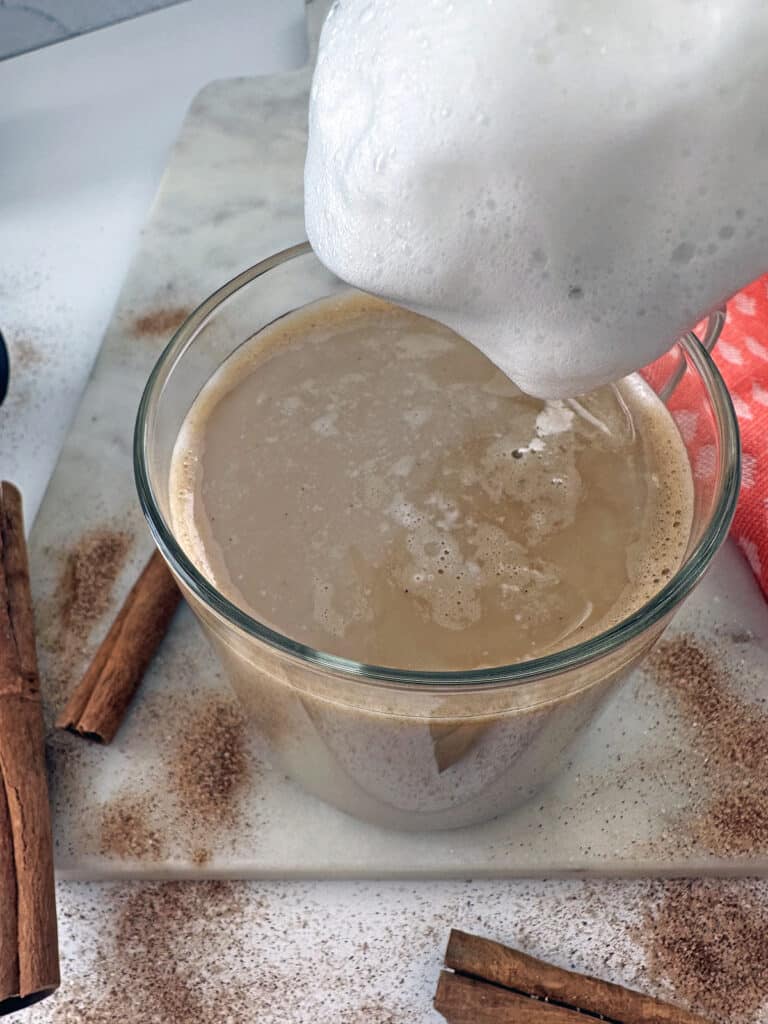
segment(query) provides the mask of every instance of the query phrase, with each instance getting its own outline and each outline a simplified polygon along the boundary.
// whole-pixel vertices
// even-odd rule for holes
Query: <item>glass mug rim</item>
[[[206,298],[176,330],[155,364],[143,392],[138,411],[133,444],[134,473],[140,503],[157,547],[180,580],[203,605],[240,631],[287,656],[324,671],[387,687],[468,689],[505,687],[525,684],[582,667],[608,655],[633,640],[673,611],[696,586],[727,534],[735,509],[740,483],[740,447],[737,421],[728,390],[708,351],[692,331],[674,343],[682,347],[703,382],[714,411],[719,436],[716,495],[710,521],[692,551],[668,581],[649,601],[606,631],[557,652],[509,665],[461,671],[421,671],[366,664],[324,652],[290,639],[241,610],[208,581],[181,548],[157,501],[148,464],[157,410],[167,380],[204,325],[231,296],[273,268],[313,252],[308,242],[303,242],[268,257],[237,275]]]

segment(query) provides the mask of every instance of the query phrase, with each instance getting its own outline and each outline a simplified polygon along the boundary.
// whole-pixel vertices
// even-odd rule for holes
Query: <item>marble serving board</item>
[[[440,834],[397,834],[361,824],[306,795],[269,764],[245,723],[218,667],[188,609],[182,608],[148,673],[135,705],[113,745],[106,748],[51,730],[48,739],[58,871],[65,878],[158,877],[487,877],[586,874],[758,874],[768,869],[768,828],[747,821],[734,839],[728,817],[743,809],[741,795],[758,788],[766,757],[733,758],[732,743],[765,738],[764,679],[768,658],[768,612],[742,556],[728,545],[673,627],[713,646],[717,694],[700,705],[654,673],[636,674],[614,698],[557,781],[520,811],[481,827]],[[84,396],[31,535],[31,562],[40,638],[40,660],[49,724],[91,656],[152,546],[134,492],[131,447],[136,408],[149,372],[175,326],[205,296],[240,270],[303,237],[302,186],[309,70],[265,78],[215,82],[202,91],[189,111]]]

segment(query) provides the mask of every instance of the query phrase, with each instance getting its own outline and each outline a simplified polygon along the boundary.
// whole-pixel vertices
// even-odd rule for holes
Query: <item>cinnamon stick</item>
[[[160,553],[155,551],[131,590],[89,667],[56,721],[56,726],[93,740],[108,743],[114,738],[143,676],[168,628],[181,597],[178,587]]]
[[[13,485],[3,481],[0,485],[0,1016],[38,1001],[56,989],[60,982],[50,813],[45,766],[44,731],[38,673],[33,616],[21,497]]]
[[[530,997],[550,1000],[560,1006],[625,1024],[709,1024],[702,1017],[635,991],[590,976],[582,975],[548,964],[496,942],[452,929],[444,963],[461,975],[476,979],[490,987],[497,986]],[[513,1022],[518,1018],[500,1015],[495,1020]],[[454,1017],[444,1014],[453,1023]],[[537,1000],[528,998],[534,1006]]]
[[[589,1018],[573,1010],[533,999],[527,996],[459,974],[443,971],[440,976],[434,1002],[435,1009],[443,1015],[450,1024],[588,1024]]]

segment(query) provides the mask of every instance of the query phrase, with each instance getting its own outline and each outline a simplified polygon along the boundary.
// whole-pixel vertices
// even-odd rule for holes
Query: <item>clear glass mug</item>
[[[170,525],[169,472],[173,447],[187,411],[203,385],[237,347],[284,313],[348,287],[329,273],[304,243],[273,256],[239,275],[207,299],[177,331],[152,372],[140,405],[135,436],[135,469],[139,496],[153,536],[220,659],[235,690],[278,765],[307,791],[362,819],[398,829],[427,830],[463,826],[489,819],[524,801],[559,771],[568,748],[596,715],[610,693],[648,651],[682,601],[700,579],[729,530],[739,487],[739,447],[737,423],[725,385],[705,348],[692,333],[678,341],[671,352],[643,372],[647,380],[663,398],[685,392],[686,407],[698,413],[700,440],[703,423],[714,456],[715,472],[705,479],[695,476],[694,524],[684,563],[649,603],[603,634],[551,655],[507,666],[459,673],[406,671],[361,664],[308,648],[270,629],[228,601],[195,567],[181,548]],[[712,344],[722,320],[714,314],[705,340]]]

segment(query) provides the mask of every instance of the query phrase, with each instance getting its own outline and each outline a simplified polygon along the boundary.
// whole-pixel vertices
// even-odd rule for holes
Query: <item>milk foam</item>
[[[648,364],[717,304],[768,267],[768,226],[764,211],[768,182],[768,125],[762,112],[768,81],[768,5],[749,0],[722,2],[682,0],[558,0],[452,3],[445,0],[345,0],[333,6],[323,30],[311,95],[309,145],[305,175],[307,232],[314,249],[326,265],[346,281],[441,320],[474,343],[524,390],[544,398],[576,395]]]

